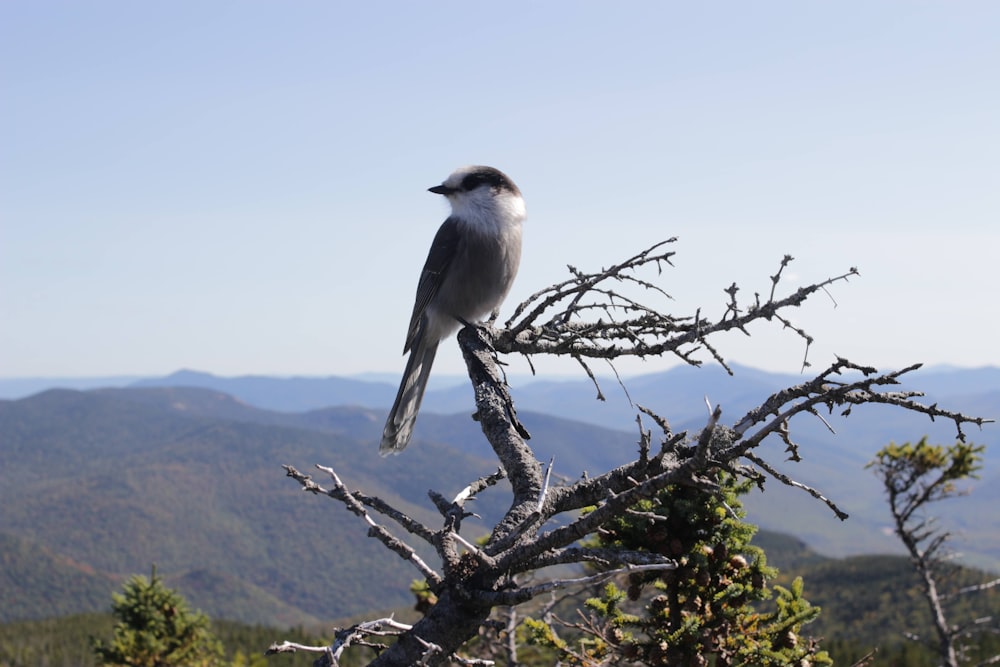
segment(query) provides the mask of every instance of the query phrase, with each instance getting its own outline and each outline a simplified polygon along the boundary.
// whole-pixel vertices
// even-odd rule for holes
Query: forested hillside
[[[823,610],[818,619],[807,628],[807,634],[822,638],[838,665],[847,665],[876,648],[878,652],[872,667],[934,667],[934,657],[923,645],[904,638],[904,632],[928,633],[929,621],[925,606],[916,589],[917,581],[906,558],[895,556],[867,556],[836,559],[823,557],[792,536],[762,531],[754,541],[767,551],[769,562],[782,569],[778,582],[787,586],[796,575],[804,577],[806,596]],[[89,647],[89,636],[109,637],[112,623],[108,613],[95,613],[32,621],[13,622],[0,625],[0,667],[27,667],[45,664],[51,667],[92,667],[95,663]],[[311,665],[314,658],[304,654],[271,656],[263,663],[262,651],[277,639],[313,643],[329,641],[328,634],[333,624],[346,625],[344,620],[289,629],[283,626],[251,625],[215,620],[212,627],[223,643],[230,658],[241,655],[260,660],[261,665],[284,667]],[[955,609],[956,614],[983,615],[1000,610],[1000,591],[995,591]],[[959,569],[949,581],[958,584],[984,581],[984,573]],[[981,647],[984,656],[1000,651],[1000,638],[987,638]],[[409,604],[397,613],[397,618],[409,619],[415,616]],[[344,663],[347,667],[364,663],[349,656]],[[547,667],[546,663],[525,662],[526,667]],[[101,604],[106,609],[110,604],[110,597]]]

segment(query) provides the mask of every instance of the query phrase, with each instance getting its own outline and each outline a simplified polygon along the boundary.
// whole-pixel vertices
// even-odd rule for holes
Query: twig
[[[342,501],[350,511],[363,519],[369,526],[369,536],[374,537],[380,541],[391,550],[415,566],[427,580],[437,585],[442,580],[441,576],[426,564],[412,547],[396,538],[384,527],[374,521],[361,504],[350,494],[333,469],[325,466],[317,465],[318,469],[328,474],[334,482],[334,489],[327,493],[307,476],[301,474],[291,466],[285,465],[287,474],[299,480],[303,485],[304,489],[316,493],[325,493]]]
[[[543,510],[549,486],[552,471],[554,464],[554,457],[551,457],[545,472],[544,478],[541,490],[538,497],[537,511],[540,512]]]
[[[834,502],[824,496],[816,490],[806,485],[796,481],[772,467],[762,459],[753,454],[747,453],[745,457],[774,477],[783,483],[789,486],[802,489],[814,497],[822,501],[834,512],[838,519],[845,520],[850,517],[847,513],[842,511]]]

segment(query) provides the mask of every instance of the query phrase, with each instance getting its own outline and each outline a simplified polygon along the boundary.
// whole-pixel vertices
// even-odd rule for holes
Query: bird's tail
[[[438,342],[426,345],[420,339],[412,348],[397,395],[385,425],[379,451],[381,457],[399,453],[408,445],[434,360]]]

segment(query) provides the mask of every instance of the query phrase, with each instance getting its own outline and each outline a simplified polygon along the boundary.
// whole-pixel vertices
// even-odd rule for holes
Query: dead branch
[[[774,295],[782,272],[792,258],[786,254],[777,273],[771,277],[771,298],[742,306],[735,297],[739,288],[734,284],[726,290],[730,300],[723,315],[715,321],[704,320],[698,310],[693,316],[665,315],[661,305],[647,304],[604,285],[612,280],[653,296],[671,298],[664,290],[636,274],[649,266],[655,266],[659,273],[675,253],[661,248],[677,239],[672,237],[610,268],[587,274],[571,267],[572,278],[535,293],[517,307],[495,343],[497,351],[531,356],[541,354],[571,356],[582,364],[585,357],[612,359],[628,356],[646,357],[674,354],[689,364],[700,365],[694,354],[702,348],[731,373],[723,357],[707,340],[710,335],[737,329],[749,335],[747,326],[755,321],[775,319],[805,340],[807,351],[813,337],[780,314],[787,308],[799,306],[817,291],[859,274],[853,267],[845,273],[799,289],[778,300]]]
[[[413,548],[395,537],[384,527],[374,521],[358,500],[349,493],[333,469],[319,465],[315,466],[330,475],[334,482],[334,488],[327,491],[291,466],[285,465],[287,475],[296,478],[303,486],[303,490],[315,493],[321,493],[343,502],[351,512],[362,518],[370,526],[369,535],[378,539],[388,548],[412,564],[431,582],[441,582],[441,576],[426,564]],[[405,519],[405,525],[413,527],[419,524],[398,512],[393,511],[395,515]],[[430,532],[421,526],[418,534],[422,535]]]
[[[694,355],[703,350],[730,372],[722,355],[708,340],[717,333],[736,330],[747,333],[754,322],[775,322],[805,341],[806,355],[813,338],[784,314],[814,295],[859,274],[855,268],[781,296],[779,290],[782,273],[793,259],[786,255],[770,281],[769,297],[741,304],[735,283],[725,290],[728,297],[722,316],[706,320],[700,309],[687,316],[668,315],[657,301],[670,298],[665,290],[640,273],[654,267],[659,277],[675,252],[664,249],[676,239],[668,239],[608,268],[589,273],[570,267],[571,278],[529,296],[499,331],[490,324],[464,327],[457,336],[475,392],[477,419],[501,466],[499,472],[475,481],[450,501],[436,491],[429,494],[444,519],[440,530],[433,530],[378,500],[347,489],[331,468],[321,467],[335,482],[329,492],[288,465],[286,469],[307,491],[324,494],[343,503],[369,525],[369,533],[419,568],[438,600],[424,618],[398,635],[398,640],[379,654],[372,665],[442,664],[481,629],[495,606],[518,604],[556,588],[588,584],[617,573],[675,567],[672,560],[654,553],[580,545],[583,539],[598,534],[611,521],[632,511],[639,500],[650,498],[672,485],[688,485],[714,492],[713,471],[725,470],[759,480],[762,471],[825,502],[838,516],[847,517],[830,498],[778,471],[755,451],[771,434],[782,439],[793,461],[804,456],[790,434],[792,421],[803,412],[820,418],[820,409],[842,408],[846,416],[854,405],[882,404],[954,422],[962,438],[962,425],[989,421],[917,402],[918,393],[885,390],[919,365],[884,374],[841,358],[813,379],[773,394],[730,427],[721,423],[722,406],[710,410],[708,421],[697,433],[672,433],[668,420],[643,406],[638,409],[661,429],[660,449],[654,453],[652,433],[644,430],[640,419],[640,453],[635,461],[605,473],[562,485],[553,484],[528,444],[528,433],[519,422],[496,353],[520,353],[530,361],[534,355],[564,355],[576,359],[597,385],[586,359],[675,355],[693,366],[702,363]],[[491,487],[505,475],[510,482],[510,507],[480,547],[459,534],[466,501]],[[414,552],[371,518],[366,508],[391,518],[404,529],[433,545],[442,563],[442,574],[416,559]],[[597,565],[605,571],[592,576],[520,586],[518,576],[554,565],[586,564]],[[744,458],[759,467],[755,470],[741,463]]]

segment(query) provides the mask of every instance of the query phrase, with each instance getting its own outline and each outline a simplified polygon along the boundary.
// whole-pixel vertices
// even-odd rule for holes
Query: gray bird
[[[430,192],[445,195],[453,211],[436,233],[418,282],[415,301],[404,349],[410,353],[396,398],[385,424],[380,447],[380,455],[399,454],[409,442],[439,343],[458,329],[462,322],[475,322],[496,311],[510,290],[519,266],[521,250],[522,224],[526,217],[525,203],[517,186],[504,174],[495,168],[484,166],[465,166],[455,171],[440,185],[429,188]]]

